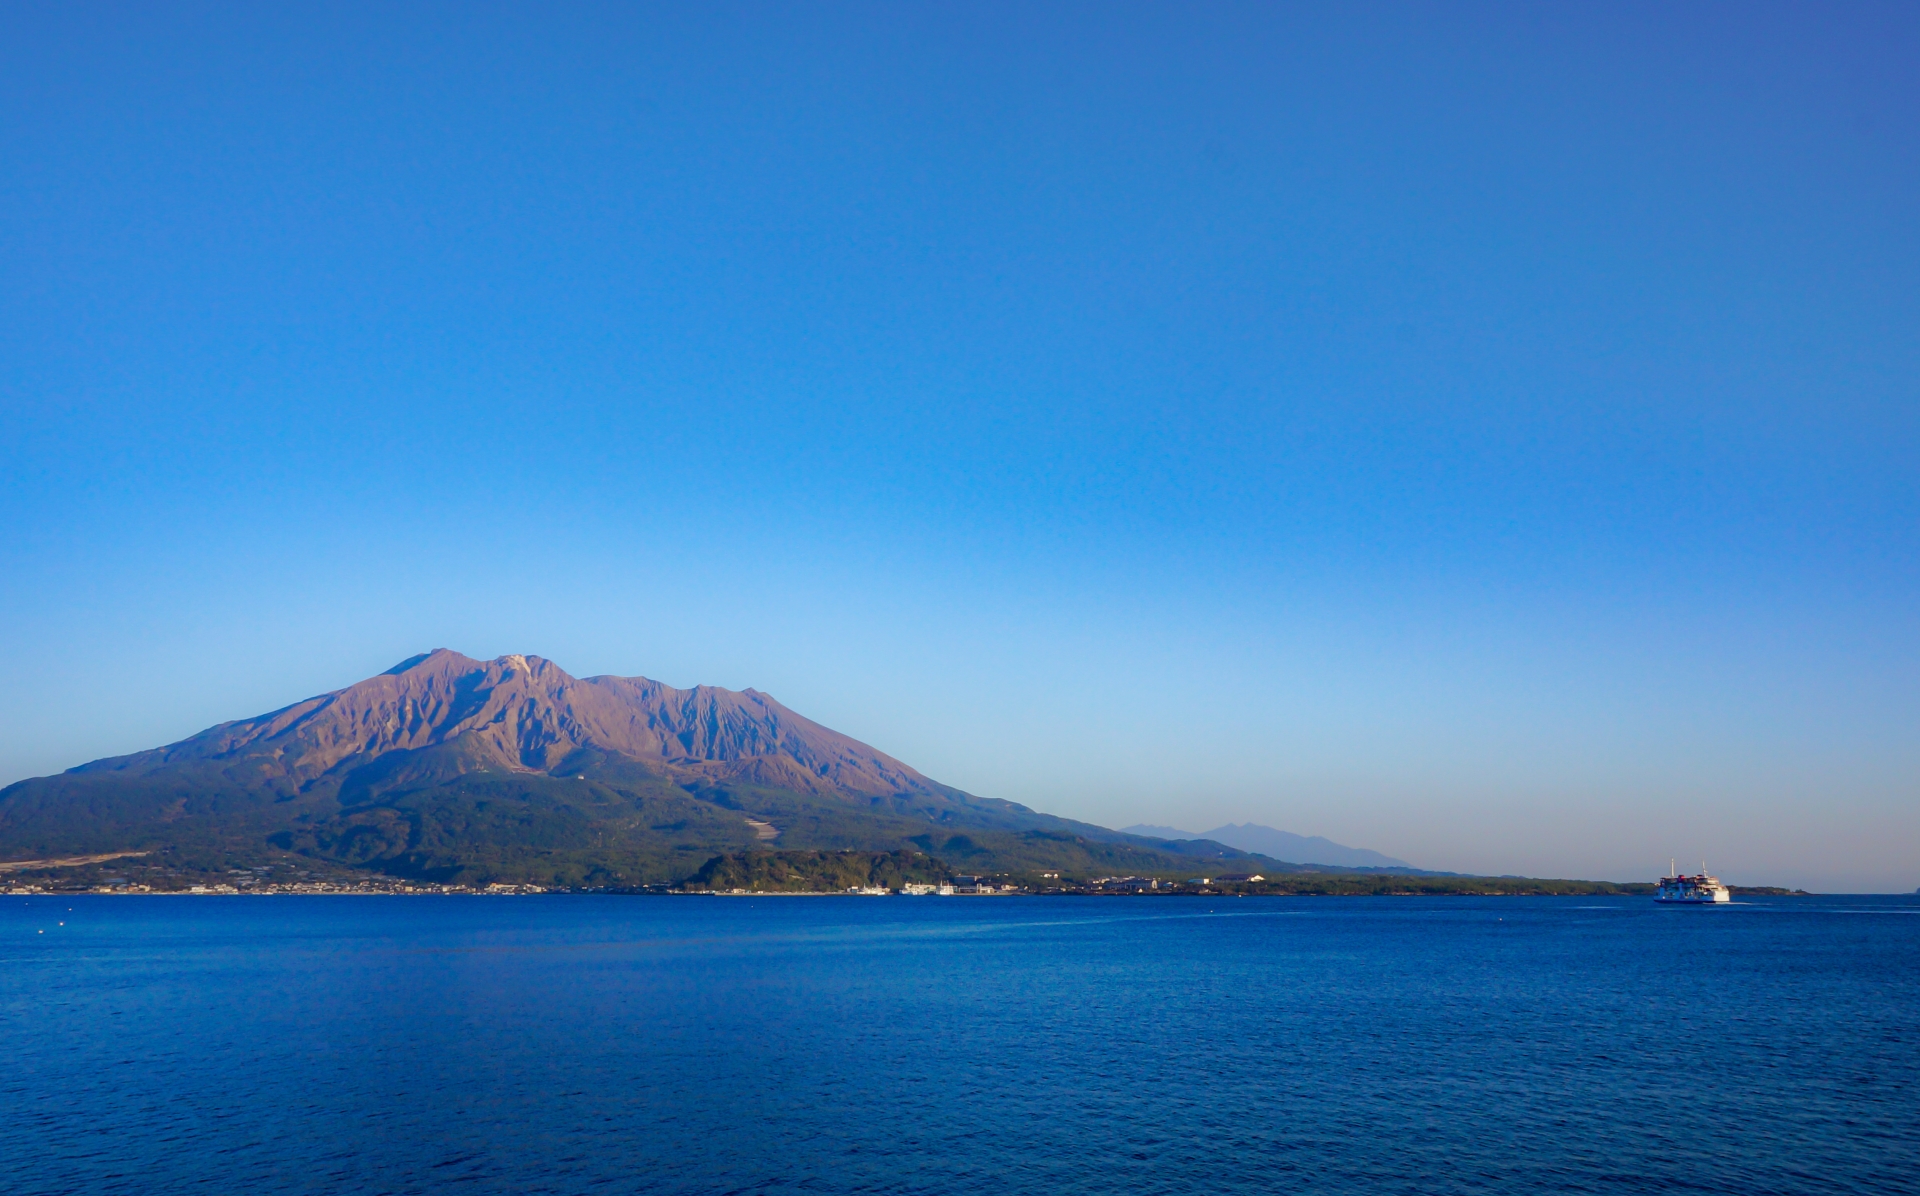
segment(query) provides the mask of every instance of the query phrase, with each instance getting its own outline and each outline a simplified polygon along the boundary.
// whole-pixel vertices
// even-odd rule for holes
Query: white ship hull
[[[1731,891],[1715,877],[1707,874],[1703,870],[1701,874],[1688,876],[1675,873],[1658,880],[1655,901],[1661,904],[1710,905],[1731,903]]]

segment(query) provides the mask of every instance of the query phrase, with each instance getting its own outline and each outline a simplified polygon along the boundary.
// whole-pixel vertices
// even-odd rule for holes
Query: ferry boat
[[[1672,904],[1714,904],[1731,902],[1731,891],[1715,877],[1706,873],[1704,862],[1701,873],[1694,875],[1679,874],[1676,867],[1670,863],[1670,874],[1657,882],[1656,902]]]

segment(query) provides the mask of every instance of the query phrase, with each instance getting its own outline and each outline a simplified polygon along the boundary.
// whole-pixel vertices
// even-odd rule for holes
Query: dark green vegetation
[[[1042,894],[1077,895],[1206,896],[1522,895],[1529,896],[1652,895],[1655,885],[1583,881],[1339,873],[1298,873],[1257,881],[1234,881],[1186,876],[1161,877],[1157,888],[1141,889],[1138,876],[1127,881],[1062,874],[1054,878],[1038,872],[999,874],[991,879]],[[681,887],[689,891],[842,892],[852,887],[877,886],[896,890],[904,883],[938,884],[953,881],[953,870],[942,859],[909,850],[891,853],[774,851],[731,853],[715,857]]]
[[[528,882],[561,887],[621,887],[683,881],[717,855],[741,852],[766,843],[749,819],[775,831],[774,844],[787,851],[935,854],[966,871],[1027,874],[1055,870],[1074,877],[1140,872],[1170,875],[1220,863],[1266,871],[1290,866],[1218,847],[1203,851],[1157,850],[1157,844],[1019,809],[926,809],[911,798],[839,798],[733,784],[683,785],[627,762],[592,762],[570,777],[479,772],[354,798],[326,792],[255,796],[229,787],[219,776],[103,777],[70,774],[17,786],[0,796],[0,856],[13,860],[144,849],[150,856],[90,867],[85,874],[130,877],[137,883],[164,883],[156,869],[184,883],[297,857],[329,877],[360,871],[438,883]],[[65,878],[67,870],[9,873],[24,880]]]
[[[683,886],[692,891],[842,892],[853,887],[879,887],[896,890],[905,883],[936,884],[951,882],[952,874],[942,862],[913,851],[874,853],[848,851],[840,852],[745,852],[715,856]]]
[[[1282,877],[1260,882],[1211,886],[1221,892],[1249,895],[1313,895],[1336,896],[1391,895],[1447,896],[1456,895],[1573,896],[1612,895],[1650,895],[1656,890],[1652,883],[1641,884],[1506,877],[1451,877],[1327,874],[1316,876]]]

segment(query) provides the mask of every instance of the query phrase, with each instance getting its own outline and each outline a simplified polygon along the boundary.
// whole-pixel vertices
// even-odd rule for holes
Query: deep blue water
[[[536,1192],[1169,1193],[1913,1192],[1920,1189],[1920,905],[1914,898],[1785,898],[1722,909],[1661,909],[1642,899],[989,899],[0,897],[0,1189],[10,1193]]]

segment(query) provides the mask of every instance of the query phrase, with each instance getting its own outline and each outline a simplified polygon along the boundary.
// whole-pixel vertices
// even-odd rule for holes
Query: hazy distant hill
[[[685,878],[718,853],[756,849],[925,851],[964,871],[1166,872],[1193,869],[1202,859],[1271,872],[1290,866],[1213,842],[1162,843],[1051,816],[942,785],[882,752],[798,715],[762,693],[701,687],[682,691],[644,678],[573,677],[542,657],[513,655],[482,662],[444,649],[409,659],[378,676],[255,718],[225,723],[163,748],[100,761],[0,789],[0,861],[158,850],[213,870],[274,850],[401,876],[455,880],[521,879],[564,884],[624,884]]]
[[[1413,868],[1410,864],[1371,850],[1347,847],[1318,836],[1304,837],[1257,824],[1228,824],[1202,834],[1172,828],[1141,824],[1124,828],[1123,833],[1167,840],[1208,840],[1245,851],[1299,863],[1351,868]]]

